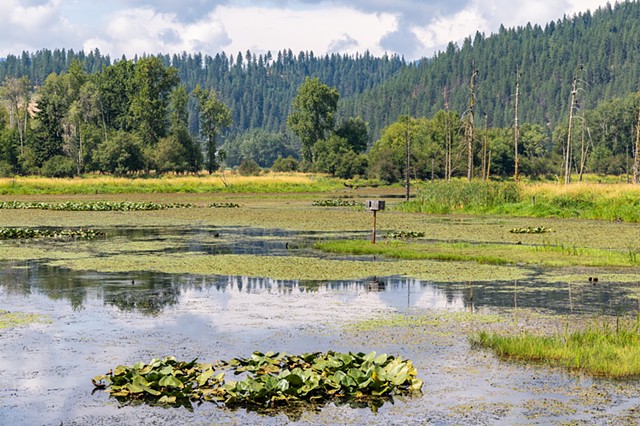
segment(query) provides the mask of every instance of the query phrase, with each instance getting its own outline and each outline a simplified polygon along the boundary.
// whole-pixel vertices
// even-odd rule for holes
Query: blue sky
[[[501,23],[508,27],[530,23],[543,25],[552,20],[605,5],[606,0],[439,0],[431,1],[409,0],[355,0],[351,1],[281,0],[266,1],[256,0],[229,1],[185,0],[1,0],[0,5],[0,57],[45,48],[63,48],[88,51],[96,48],[114,57],[161,53],[202,52],[210,55],[223,51],[232,54],[249,50],[255,53],[275,52],[285,49],[312,51],[317,54],[363,52],[367,50],[376,55],[397,53],[410,60],[427,57],[444,48],[449,41],[459,42],[467,36],[479,31],[489,34],[497,31]]]

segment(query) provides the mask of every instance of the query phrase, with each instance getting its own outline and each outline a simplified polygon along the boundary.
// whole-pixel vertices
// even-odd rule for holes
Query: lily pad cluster
[[[313,201],[312,206],[330,207],[350,207],[359,206],[362,204],[354,200],[334,199],[328,199],[326,200],[317,200]]]
[[[25,228],[8,228],[2,227],[0,230],[0,240],[30,239],[41,238],[72,239],[92,239],[100,237],[106,237],[104,232],[91,229],[76,229],[78,230],[66,229],[59,230],[51,229]]]
[[[188,203],[181,203],[161,204],[150,202],[109,202],[105,201],[91,202],[69,202],[57,203],[8,201],[10,202],[0,202],[0,209],[34,209],[64,211],[138,211],[159,210],[171,208],[191,208],[196,206]]]
[[[393,232],[388,232],[386,236],[387,239],[400,239],[404,240],[409,239],[420,238],[425,236],[425,232],[409,231],[391,231]]]
[[[159,405],[172,405],[190,407],[192,403],[208,401],[223,404],[229,408],[244,407],[259,410],[279,409],[301,404],[321,406],[329,402],[348,403],[357,406],[369,406],[373,411],[395,395],[405,395],[420,392],[423,382],[417,378],[417,372],[411,361],[384,354],[340,353],[330,351],[295,355],[270,352],[266,353],[254,352],[250,358],[235,358],[229,362],[221,361],[212,364],[178,361],[173,357],[154,359],[147,364],[141,362],[131,366],[120,366],[104,375],[97,376],[91,380],[96,388],[107,388],[109,394],[125,404],[136,401]],[[226,381],[225,376],[227,371],[244,376],[240,381]]]
[[[514,228],[509,231],[510,233],[521,234],[540,234],[554,232],[553,229],[544,226],[541,226],[537,227],[532,227]]]
[[[239,204],[230,202],[215,202],[217,203],[212,203],[207,206],[210,208],[239,208],[240,206]]]

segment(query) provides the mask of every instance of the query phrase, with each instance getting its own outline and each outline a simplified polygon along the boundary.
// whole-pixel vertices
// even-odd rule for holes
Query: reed
[[[416,201],[410,201],[401,206],[401,210],[407,211],[444,214],[459,211],[465,212],[480,211],[486,211],[497,206],[507,203],[516,203],[520,201],[520,186],[514,183],[486,181],[475,181],[469,182],[461,180],[453,180],[448,182],[444,181],[433,181],[423,183],[419,188]]]
[[[401,211],[443,214],[454,213],[485,214],[503,214],[515,216],[595,219],[640,223],[640,186],[623,183],[607,183],[583,182],[566,185],[555,183],[532,183],[492,182],[455,180],[450,182],[438,181],[425,183],[419,186],[416,200],[401,204],[396,208]]]
[[[525,333],[515,336],[507,336],[483,331],[469,338],[473,346],[492,349],[500,358],[526,361],[539,362],[585,372],[591,375],[614,378],[640,377],[640,318],[634,321],[616,319],[615,324],[607,323],[600,325],[593,324],[582,330],[571,332],[566,331],[550,336],[542,336]]]

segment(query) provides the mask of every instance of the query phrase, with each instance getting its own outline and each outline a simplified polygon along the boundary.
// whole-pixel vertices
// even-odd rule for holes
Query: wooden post
[[[372,236],[371,240],[372,244],[375,244],[376,240],[376,216],[377,210],[373,210],[373,223]]]

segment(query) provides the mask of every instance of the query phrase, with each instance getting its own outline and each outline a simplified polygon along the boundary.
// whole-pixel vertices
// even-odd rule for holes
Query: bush
[[[262,170],[258,164],[253,160],[243,160],[238,167],[238,171],[240,175],[245,176],[255,176],[260,175]]]
[[[5,161],[0,161],[0,177],[10,177],[14,175],[14,170],[11,164]]]
[[[42,174],[47,177],[59,178],[66,177],[73,177],[77,170],[75,162],[71,158],[64,156],[60,155],[56,155],[51,158],[43,163],[41,170]]]
[[[297,171],[299,167],[299,163],[296,159],[291,156],[285,157],[287,158],[278,157],[274,162],[271,168],[272,171],[277,172],[290,172]]]

